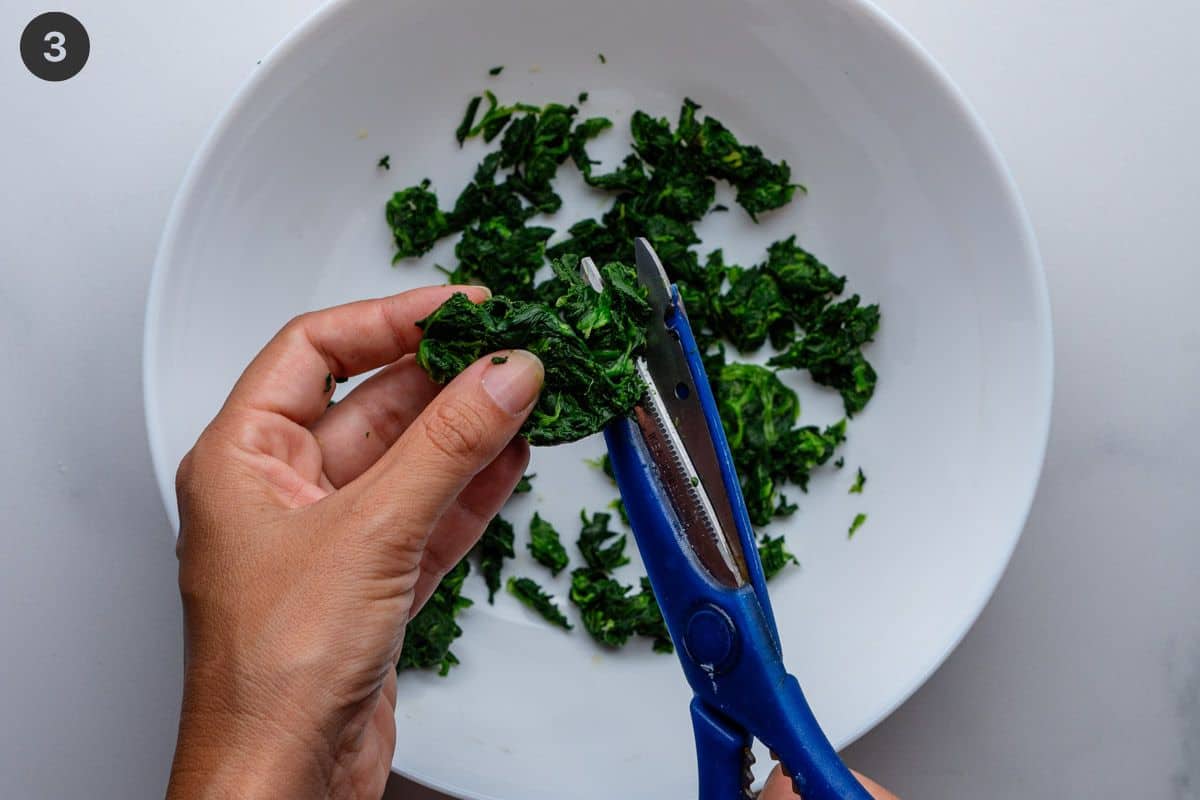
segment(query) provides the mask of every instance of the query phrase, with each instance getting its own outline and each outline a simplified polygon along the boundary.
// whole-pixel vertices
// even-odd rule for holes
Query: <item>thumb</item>
[[[385,524],[374,529],[427,533],[473,477],[487,467],[515,437],[537,399],[544,380],[544,366],[536,356],[520,349],[482,358],[458,375],[437,395],[389,449],[359,480],[366,497],[360,497],[359,505],[365,505],[372,519]]]

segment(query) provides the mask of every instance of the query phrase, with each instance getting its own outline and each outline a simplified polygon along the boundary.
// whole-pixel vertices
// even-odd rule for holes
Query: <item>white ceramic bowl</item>
[[[766,243],[792,232],[884,310],[882,332],[869,353],[881,376],[875,401],[851,426],[846,471],[819,475],[797,516],[780,525],[805,566],[772,585],[786,655],[832,740],[843,746],[876,724],[927,679],[966,632],[991,594],[1019,536],[1037,481],[1048,430],[1052,370],[1048,301],[1031,231],[1009,175],[977,118],[926,54],[890,20],[860,0],[693,0],[687,3],[649,0],[344,0],[325,7],[266,58],[220,119],[189,172],[172,212],[156,266],[146,323],[145,380],[149,435],[163,499],[174,516],[172,472],[249,358],[285,320],[303,310],[441,281],[429,265],[392,267],[382,206],[392,190],[431,176],[448,204],[478,161],[479,149],[458,150],[452,135],[469,95],[487,87],[514,101],[569,100],[588,89],[588,113],[611,113],[618,125],[599,148],[610,157],[626,150],[628,114],[637,107],[673,117],[687,95],[774,157],[787,158],[811,194],[756,228],[736,209],[703,232],[742,264],[760,258]],[[480,602],[464,616],[465,636],[455,649],[464,662],[449,678],[406,674],[399,697],[397,770],[462,797],[534,800],[695,797],[687,691],[676,662],[635,646],[620,654],[601,653],[583,634],[561,635],[502,596],[494,608]],[[601,449],[595,442],[535,453],[536,491],[512,509],[518,524],[536,507],[569,532],[580,507],[602,508],[614,491],[581,461]],[[828,393],[798,382],[808,420],[832,421],[839,405]],[[854,466],[869,475],[864,495],[846,494]],[[871,518],[851,542],[846,527],[859,510]],[[599,207],[575,192],[569,208]],[[391,173],[374,165],[390,153]]]

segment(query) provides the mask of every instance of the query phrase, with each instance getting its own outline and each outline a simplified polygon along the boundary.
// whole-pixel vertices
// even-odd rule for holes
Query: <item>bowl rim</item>
[[[968,610],[960,629],[896,697],[837,746],[842,750],[879,725],[934,676],[974,625],[996,591],[1026,527],[1040,481],[1049,442],[1054,390],[1054,346],[1049,290],[1032,223],[1008,165],[979,114],[944,69],[919,41],[891,16],[868,0],[830,0],[879,29],[941,92],[977,142],[1017,226],[1022,257],[1021,269],[1034,298],[1032,325],[1037,328],[1040,362],[1038,414],[1028,421],[1038,443],[1025,486],[1021,489],[1021,510],[1005,554],[977,597],[963,601]],[[326,0],[285,35],[242,81],[235,93],[210,125],[189,164],[172,203],[156,253],[149,284],[143,328],[142,385],[145,422],[154,474],[172,529],[177,537],[181,521],[173,498],[175,465],[167,463],[162,437],[159,400],[152,369],[157,360],[158,346],[155,334],[160,321],[168,267],[186,217],[184,210],[216,148],[246,105],[257,84],[276,69],[274,61],[303,46],[335,18],[362,0]],[[394,765],[391,770],[432,789],[474,800],[495,799],[415,772],[398,770]]]

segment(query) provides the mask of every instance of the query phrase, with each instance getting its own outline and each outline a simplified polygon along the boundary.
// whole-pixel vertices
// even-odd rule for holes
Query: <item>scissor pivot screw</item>
[[[714,673],[720,672],[729,666],[735,654],[736,635],[732,621],[724,611],[715,605],[707,605],[694,612],[687,623],[685,631],[685,644],[687,652],[692,661],[707,671]]]

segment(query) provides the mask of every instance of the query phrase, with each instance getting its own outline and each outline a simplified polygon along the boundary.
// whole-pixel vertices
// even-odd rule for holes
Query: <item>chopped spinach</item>
[[[828,306],[819,312],[806,332],[785,351],[770,359],[769,365],[807,369],[816,382],[837,389],[842,396],[846,413],[852,415],[862,410],[873,395],[877,379],[876,372],[863,356],[861,348],[872,340],[881,322],[878,305],[860,306],[860,296],[854,295],[848,299]]]
[[[397,671],[416,668],[427,669],[436,668],[442,677],[460,660],[450,651],[450,646],[463,633],[455,618],[462,610],[472,605],[472,600],[461,596],[464,581],[470,569],[469,562],[463,558],[444,578],[421,610],[407,622],[403,644],[397,666]]]
[[[524,494],[532,491],[532,479],[536,477],[536,474],[524,474],[513,489],[513,494]]]
[[[615,511],[621,520],[627,527],[631,527],[631,525],[627,509],[623,500],[620,496],[610,502],[609,507]]]
[[[488,70],[488,74],[491,76],[496,76],[500,75],[504,68],[504,66],[495,66]]]
[[[419,256],[429,251],[439,239],[451,232],[446,216],[439,210],[437,196],[429,189],[430,181],[426,179],[418,185],[395,193],[386,208],[386,218],[392,229],[396,250],[394,263],[406,258]]]
[[[446,383],[486,353],[513,348],[527,348],[541,359],[545,367],[545,383],[537,404],[521,431],[533,445],[548,445],[573,441],[598,432],[612,420],[631,411],[643,392],[633,361],[644,346],[649,305],[631,267],[609,263],[600,269],[606,281],[602,293],[591,288],[578,273],[576,259],[564,258],[553,263],[560,294],[554,306],[535,301],[512,300],[500,294],[475,305],[463,294],[455,294],[418,325],[425,331],[417,353],[417,362],[437,383]]]
[[[849,494],[862,494],[864,486],[866,482],[866,477],[861,468],[858,468],[856,478],[853,484],[849,490]]]
[[[440,239],[456,235],[453,266],[442,269],[453,282],[487,285],[496,296],[477,305],[457,295],[422,322],[425,334],[417,359],[436,381],[446,382],[480,356],[517,347],[534,351],[547,367],[546,387],[523,432],[534,445],[569,442],[595,432],[630,409],[642,392],[631,365],[643,345],[649,310],[631,269],[634,237],[649,238],[684,299],[728,437],[752,522],[758,527],[798,509],[781,491],[788,483],[805,492],[812,471],[832,460],[846,435],[846,419],[825,428],[800,424],[800,401],[782,371],[798,369],[840,394],[847,419],[861,412],[874,394],[877,377],[864,352],[881,325],[879,308],[853,295],[841,298],[847,282],[790,237],[770,244],[757,264],[728,264],[721,249],[703,252],[695,226],[709,214],[730,210],[715,202],[718,182],[730,186],[737,204],[754,223],[803,192],[786,161],[774,161],[685,98],[675,122],[638,110],[629,121],[632,152],[604,172],[588,153],[589,143],[614,125],[607,117],[582,117],[576,105],[503,103],[490,90],[471,98],[455,136],[460,145],[476,136],[492,146],[451,206],[442,208],[429,180],[395,193],[386,207],[398,260],[426,254]],[[626,563],[626,536],[611,529],[612,513],[584,514],[578,546],[585,565],[571,572],[570,601],[580,608],[584,629],[604,644],[617,647],[636,635],[650,636],[658,650],[672,647],[647,580],[637,590],[614,577],[613,570]],[[561,222],[561,236],[540,221],[563,206],[554,182],[569,158],[588,187],[609,197],[608,209],[596,218]],[[491,524],[476,549],[490,596],[499,588],[501,564],[514,553],[511,527],[501,521]],[[556,531],[535,514],[528,545],[535,558],[557,574],[570,560]],[[757,546],[767,576],[797,561],[780,538],[763,534]],[[605,265],[606,291],[598,296],[576,274],[579,255]],[[545,594],[534,582],[510,578],[509,589],[531,605]],[[763,366],[738,361],[734,355],[754,353],[769,343],[778,352]],[[867,520],[861,513],[850,528],[850,537]],[[597,465],[613,477],[607,455]],[[866,480],[860,469],[854,492]],[[619,498],[612,506],[625,517]],[[517,492],[531,488],[523,478]]]
[[[480,562],[480,571],[484,578],[488,591],[488,602],[494,604],[494,597],[501,584],[501,574],[504,560],[515,557],[514,542],[514,530],[511,524],[498,515],[491,520],[474,549],[478,554]]]
[[[599,511],[589,518],[586,511],[581,511],[581,519],[583,524],[577,545],[588,568],[609,572],[630,562],[624,551],[627,540],[626,535],[610,530],[609,525],[613,515]]]
[[[673,653],[673,646],[662,615],[648,580],[642,577],[640,591],[631,595],[633,587],[621,583],[603,570],[583,567],[572,571],[570,599],[581,611],[584,627],[597,642],[612,648],[622,647],[635,634],[652,639],[652,648],[657,652]]]
[[[531,554],[536,561],[551,570],[553,575],[558,575],[569,563],[569,557],[566,550],[556,529],[535,512],[530,523],[530,539],[528,545]]]
[[[799,562],[791,552],[787,550],[783,536],[774,537],[764,534],[758,544],[758,552],[762,565],[765,578],[770,581],[789,564],[798,566]]]
[[[728,363],[723,366],[714,381],[718,407],[738,472],[747,509],[752,522],[757,525],[768,525],[772,517],[792,513],[796,507],[783,500],[779,491],[782,483],[791,482],[805,489],[812,470],[828,461],[844,438],[845,421],[822,430],[814,426],[796,425],[800,407],[796,393],[782,383],[774,371],[762,366],[742,363]]]
[[[868,517],[865,513],[858,513],[853,520],[848,532],[848,538],[853,538],[854,535],[862,526],[866,522]]]
[[[483,97],[475,96],[469,102],[462,121],[456,131],[456,139],[461,147],[470,132],[474,126],[474,122]]]
[[[535,611],[550,623],[566,630],[571,630],[573,626],[548,594],[534,580],[523,577],[509,577],[507,584],[507,590],[524,604]]]
[[[387,171],[391,169],[390,159],[390,155],[384,155],[378,160],[377,167]]]
[[[652,639],[655,652],[674,652],[661,612],[648,580],[642,577],[639,592],[633,593],[633,587],[623,584],[611,575],[613,570],[630,562],[625,554],[626,536],[609,530],[610,514],[599,512],[589,517],[586,511],[580,514],[583,524],[577,545],[587,566],[572,571],[570,599],[581,611],[584,627],[595,640],[609,647],[621,647],[635,634]]]

